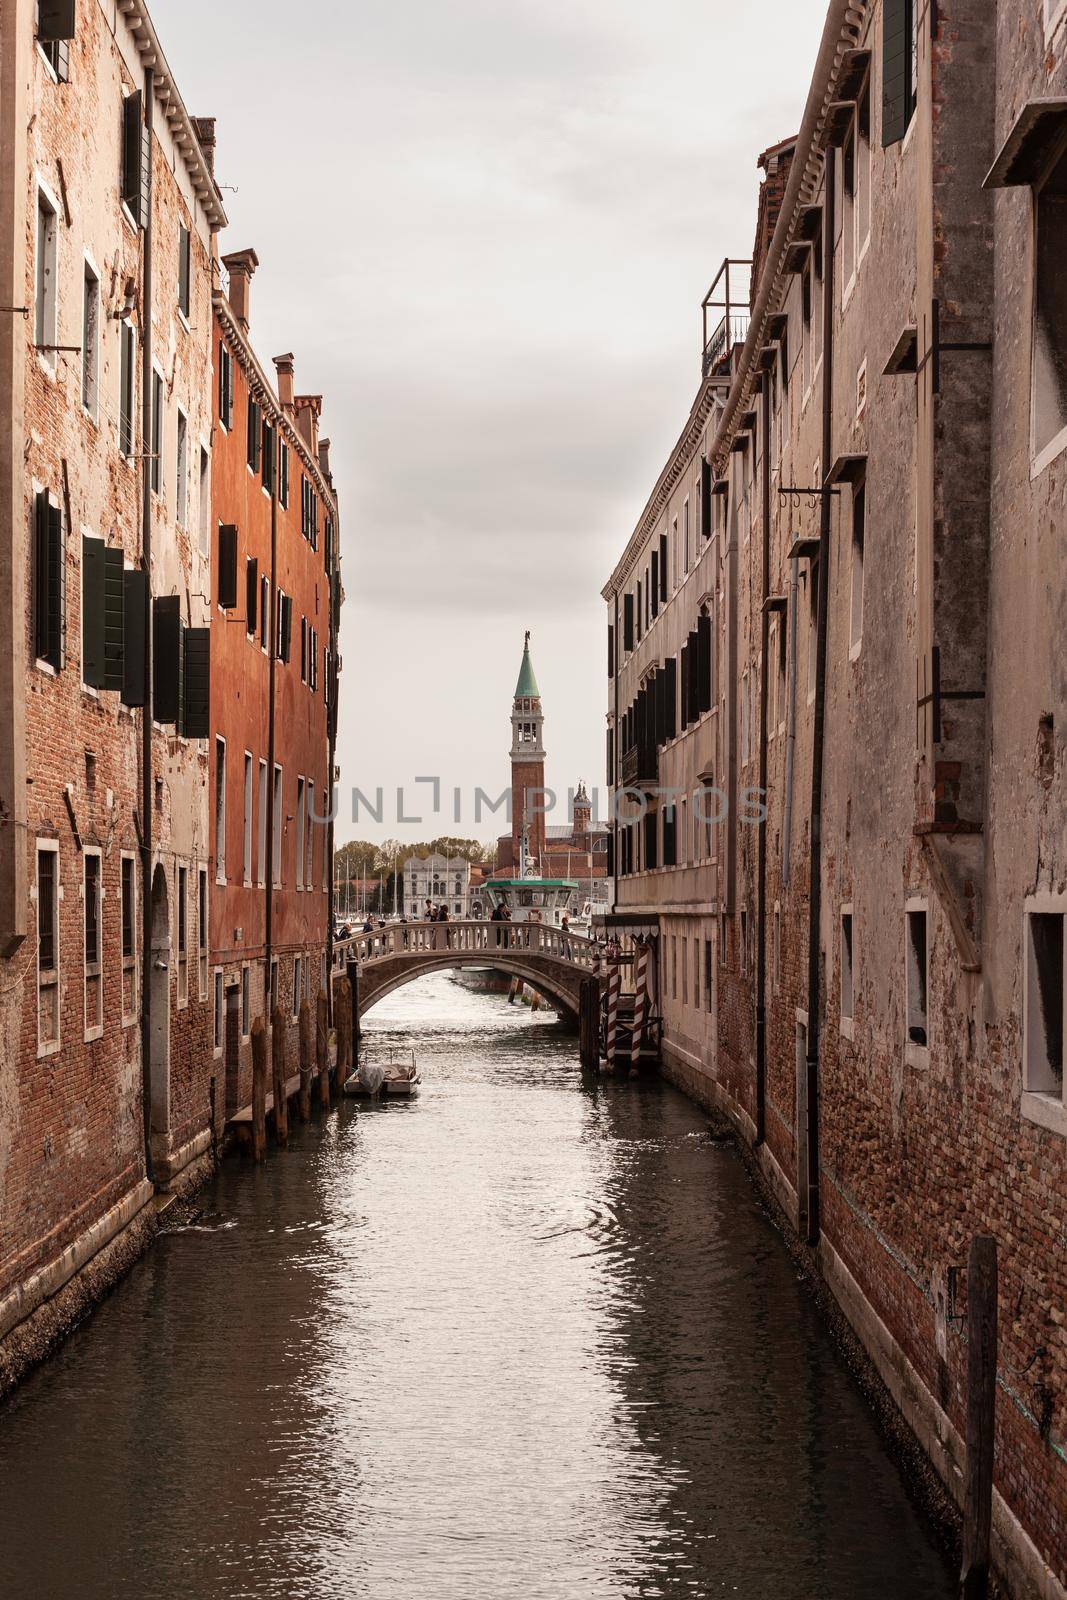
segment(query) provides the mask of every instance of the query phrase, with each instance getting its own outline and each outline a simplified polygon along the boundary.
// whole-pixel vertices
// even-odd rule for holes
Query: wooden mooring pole
[[[598,978],[588,977],[582,980],[580,989],[579,1026],[580,1058],[584,1068],[596,1068],[599,1060],[600,985]]]
[[[998,1284],[997,1246],[994,1237],[976,1236],[972,1241],[968,1259],[966,1469],[960,1600],[987,1600],[989,1585],[998,1344],[997,1335]]]
[[[306,996],[301,1002],[299,1022],[299,1052],[300,1090],[298,1104],[298,1113],[300,1121],[305,1123],[310,1120],[311,1096],[311,1081],[314,1070],[314,1025],[309,1001]]]
[[[286,1068],[288,1022],[282,1008],[277,1005],[272,1016],[272,1080],[274,1104],[274,1129],[276,1142],[280,1147],[288,1144],[288,1112],[286,1092],[287,1073]]]
[[[266,1029],[262,1018],[257,1017],[253,1023],[251,1039],[253,1070],[252,1087],[252,1149],[254,1160],[262,1163],[266,1154],[266,1095],[268,1042]]]
[[[327,1005],[325,992],[320,990],[317,1002],[316,1042],[319,1089],[319,1105],[324,1110],[330,1110],[330,1092],[329,1069],[327,1049]]]

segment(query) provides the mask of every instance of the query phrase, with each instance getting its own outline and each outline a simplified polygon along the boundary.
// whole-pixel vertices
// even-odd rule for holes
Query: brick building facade
[[[337,682],[336,637],[341,597],[338,508],[329,466],[329,441],[319,438],[320,396],[295,395],[293,356],[275,357],[276,385],[268,379],[250,343],[251,280],[259,262],[251,250],[225,256],[230,288],[214,293],[215,420],[212,492],[214,556],[211,697],[211,950],[214,1054],[228,1117],[251,1103],[251,1026],[281,1005],[290,1023],[289,1059],[295,1069],[300,1002],[326,989],[330,960],[333,760]]]
[[[1067,579],[1059,535],[1067,519],[1067,313],[1062,289],[1067,181],[1067,8],[1050,0],[833,2],[798,139],[778,148],[777,190],[765,184],[748,324],[704,377],[686,428],[606,590],[612,638],[610,777],[642,792],[647,814],[616,829],[620,916],[657,923],[665,1071],[734,1120],[952,1494],[961,1494],[967,1362],[954,1286],[974,1234],[995,1235],[1001,1256],[993,1553],[1014,1594],[1064,1595],[1067,1578],[1067,1119],[1063,1103],[1064,685],[1056,644]],[[686,556],[684,500],[700,509]]]
[[[0,520],[0,591],[5,619],[0,670],[0,1385],[78,1312],[82,1270],[100,1284],[150,1229],[152,1190],[192,1181],[211,1145],[212,1076],[204,887],[209,869],[207,675],[211,422],[211,268],[214,232],[226,222],[215,184],[143,4],[45,6],[14,0],[0,16],[0,279]]]

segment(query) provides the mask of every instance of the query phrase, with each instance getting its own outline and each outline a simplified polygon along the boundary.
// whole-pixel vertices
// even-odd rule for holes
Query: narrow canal
[[[391,997],[369,1018],[374,1044],[416,1045],[425,1085],[417,1103],[342,1112],[296,1133],[291,1148],[259,1170],[231,1161],[200,1198],[201,1215],[168,1233],[89,1323],[0,1410],[0,1590],[5,1600],[281,1599],[290,1600],[527,1600],[736,1595],[755,1600],[948,1600],[953,1581],[731,1149],[713,1144],[700,1111],[664,1086],[582,1084],[574,1042],[550,1022],[438,975]]]

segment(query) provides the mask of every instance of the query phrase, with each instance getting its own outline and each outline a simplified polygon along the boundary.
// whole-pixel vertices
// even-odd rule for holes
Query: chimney
[[[318,422],[322,407],[322,395],[303,395],[295,397],[296,425],[312,455],[317,458],[318,454]]]
[[[281,405],[286,412],[291,412],[294,404],[294,357],[291,352],[273,357],[273,363],[276,369],[278,384],[278,394]]]
[[[215,174],[216,138],[216,119],[212,117],[193,117],[192,123],[209,171],[213,179]]]
[[[248,333],[250,318],[250,282],[259,264],[257,254],[252,248],[223,256],[223,265],[229,273],[229,304],[243,331]]]

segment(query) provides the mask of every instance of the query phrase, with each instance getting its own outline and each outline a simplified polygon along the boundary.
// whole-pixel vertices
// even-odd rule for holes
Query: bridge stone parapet
[[[358,1015],[361,1019],[379,1000],[404,985],[432,972],[467,967],[489,967],[521,977],[547,996],[572,1022],[579,1018],[583,980],[600,979],[602,962],[599,946],[583,936],[535,923],[476,922],[393,924],[335,943],[335,981],[346,974],[350,961],[357,964]]]

